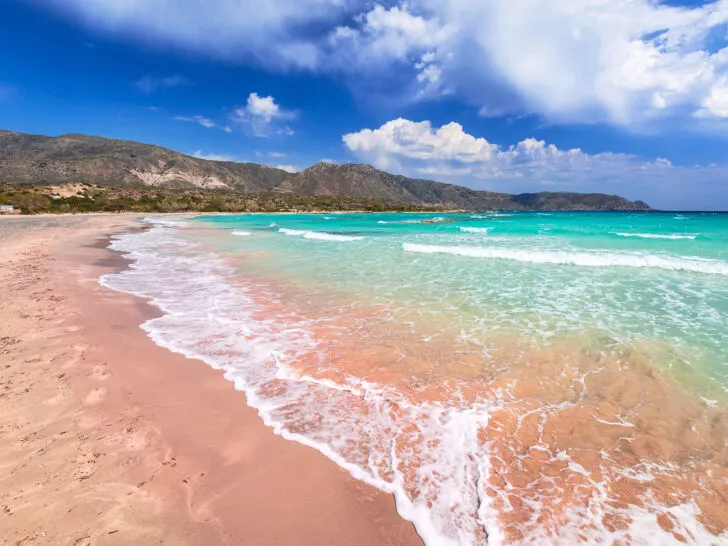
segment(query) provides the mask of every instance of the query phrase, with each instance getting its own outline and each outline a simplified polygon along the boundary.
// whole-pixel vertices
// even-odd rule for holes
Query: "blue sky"
[[[554,190],[614,192],[668,209],[728,209],[728,0],[714,2],[562,0],[416,0],[378,3],[362,0],[270,0],[264,4],[232,0],[4,0],[0,16],[0,128],[42,134],[82,133],[153,143],[202,157],[258,162],[299,171],[319,161],[368,162],[388,171],[486,189],[515,192]]]

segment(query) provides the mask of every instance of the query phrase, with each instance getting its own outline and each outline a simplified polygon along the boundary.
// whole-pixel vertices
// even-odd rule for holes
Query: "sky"
[[[505,192],[568,191],[614,193],[668,210],[728,210],[728,1],[586,0],[416,0],[379,2],[346,0],[3,0],[0,6],[0,128],[45,135],[80,133],[156,144],[207,159],[258,162],[296,172],[322,161],[368,163],[394,173]]]

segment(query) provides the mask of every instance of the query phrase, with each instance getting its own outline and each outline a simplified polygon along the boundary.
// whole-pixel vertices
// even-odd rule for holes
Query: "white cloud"
[[[213,161],[230,162],[245,162],[239,159],[234,156],[225,154],[205,153],[201,150],[198,150],[189,155],[197,158],[202,159]]]
[[[269,136],[273,133],[277,134],[290,135],[294,134],[293,130],[284,123],[297,117],[295,112],[283,109],[275,100],[272,96],[261,97],[257,93],[253,92],[248,97],[246,106],[239,108],[234,111],[232,119],[249,127],[254,136],[263,137]]]
[[[141,93],[150,94],[160,89],[176,87],[189,84],[189,80],[179,75],[174,76],[160,77],[145,76],[134,83],[136,87]]]
[[[342,55],[342,48],[350,48],[343,53],[356,59],[359,64],[375,64],[379,62],[388,63],[395,59],[399,60],[408,59],[414,51],[436,46],[442,39],[440,26],[435,22],[410,13],[407,6],[387,8],[376,4],[373,9],[354,18],[353,26],[339,26],[332,31],[329,39],[333,47]]]
[[[483,138],[476,138],[464,132],[459,124],[452,122],[434,130],[428,120],[417,123],[400,118],[386,123],[376,130],[365,129],[359,132],[345,135],[343,139],[348,148],[359,155],[374,157],[378,163],[386,162],[388,157],[399,157],[429,161],[455,161],[464,163],[485,162],[490,161],[498,151],[498,146],[491,144]]]
[[[282,170],[283,170],[289,173],[294,174],[299,172],[298,168],[292,165],[276,165],[275,168]]]
[[[711,167],[675,167],[666,157],[648,161],[635,155],[611,153],[590,154],[578,149],[563,150],[540,140],[528,138],[511,145],[499,145],[466,133],[458,123],[451,123],[435,128],[429,121],[415,122],[400,118],[386,123],[374,130],[368,129],[344,135],[343,140],[348,149],[360,160],[371,163],[378,168],[402,174],[458,183],[477,188],[517,193],[532,191],[539,187],[545,190],[578,191],[616,193],[635,199],[658,196],[655,206],[678,208],[696,202],[695,194],[706,196],[703,207],[711,209],[728,204],[728,189],[723,182],[728,176],[728,169]],[[692,198],[681,202],[692,185]]]
[[[190,117],[182,116],[175,116],[173,119],[177,121],[189,122],[193,123],[197,123],[207,128],[211,128],[216,127],[216,123],[211,120],[202,116],[194,116]]]
[[[348,149],[358,157],[378,167],[418,174],[467,176],[492,179],[509,178],[522,178],[526,176],[563,178],[571,173],[590,171],[597,174],[605,174],[610,169],[641,169],[645,162],[631,155],[607,153],[588,154],[579,149],[561,150],[555,146],[533,138],[528,138],[507,147],[492,143],[482,137],[478,138],[465,132],[460,124],[452,122],[436,128],[429,121],[415,122],[400,118],[386,123],[376,130],[364,129],[358,132],[344,135],[343,140]],[[654,165],[663,168],[669,167],[669,161],[660,158]]]
[[[217,128],[221,130],[226,133],[231,133],[232,129],[228,126],[222,126],[218,125],[212,120],[203,116],[198,115],[194,116],[175,116],[173,120],[191,123],[196,123],[206,128]]]
[[[316,67],[319,63],[320,51],[307,25],[338,21],[353,12],[359,12],[365,0],[272,0],[253,4],[237,0],[39,0],[49,5],[61,8],[95,32],[121,34],[146,43],[167,45],[184,50],[194,50],[238,61],[243,60],[280,68],[291,67]]]
[[[281,152],[277,152],[273,151],[267,153],[268,156],[274,158],[282,158],[287,157],[288,154]]]
[[[40,0],[69,12],[97,32],[121,34],[136,39],[252,63],[279,70],[292,68],[343,74],[359,87],[365,83],[408,100],[421,100],[447,94],[466,102],[487,115],[537,113],[554,122],[608,122],[638,129],[669,117],[702,126],[722,122],[728,115],[728,53],[725,28],[728,21],[728,0],[717,0],[700,6],[678,7],[651,0],[411,0],[372,5],[368,0],[271,0],[248,10],[240,0],[105,0]],[[152,78],[141,86],[149,92],[166,84]]]

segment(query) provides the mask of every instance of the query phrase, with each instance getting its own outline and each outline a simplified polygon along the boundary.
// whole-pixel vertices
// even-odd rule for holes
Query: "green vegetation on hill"
[[[52,213],[127,212],[169,213],[176,212],[288,212],[337,211],[430,211],[443,209],[373,199],[336,196],[298,196],[290,194],[245,194],[238,192],[218,190],[196,190],[176,188],[108,188],[83,183],[75,194],[61,197],[58,186],[4,187],[0,192],[0,205],[12,205],[25,214]]]

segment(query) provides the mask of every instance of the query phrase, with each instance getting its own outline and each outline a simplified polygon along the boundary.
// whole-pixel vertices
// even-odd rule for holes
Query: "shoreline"
[[[28,224],[54,224],[26,227],[4,248],[3,278],[22,278],[1,296],[9,319],[1,327],[0,366],[3,388],[0,404],[0,435],[10,447],[0,458],[0,541],[48,543],[109,544],[138,542],[285,544],[293,542],[327,544],[422,544],[412,525],[397,515],[393,497],[358,481],[316,451],[274,435],[221,372],[155,345],[139,326],[159,312],[143,299],[105,288],[97,283],[99,275],[127,268],[129,261],[106,247],[109,236],[134,227],[135,220],[150,214],[109,213],[105,214],[22,216]]]
[[[323,214],[340,215],[356,214],[367,215],[396,214],[462,214],[492,212],[501,212],[501,209],[484,211],[458,209],[444,210],[405,211],[395,210],[390,211],[344,210],[288,211],[260,212],[211,212],[191,211],[169,212],[137,212],[131,211],[109,212],[92,212],[58,213],[49,212],[32,214],[0,214],[0,218],[44,218],[67,217],[119,217],[130,216],[151,217],[174,216],[223,216],[260,215],[319,215]],[[511,212],[542,212],[540,211],[518,210],[502,209]],[[588,212],[604,212],[602,211],[584,211]]]

